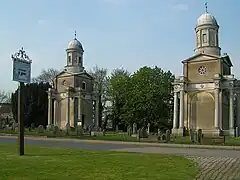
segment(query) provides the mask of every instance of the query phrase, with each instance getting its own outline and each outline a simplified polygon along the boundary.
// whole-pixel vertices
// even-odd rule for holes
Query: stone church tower
[[[232,63],[229,56],[226,54],[221,55],[221,49],[219,45],[219,24],[213,15],[209,13],[206,8],[206,12],[204,13],[198,18],[195,30],[196,36],[196,42],[195,55],[183,61],[183,75],[175,79],[174,86],[174,115],[172,132],[175,134],[182,135],[184,127],[187,129],[194,129],[192,130],[202,129],[204,134],[218,135],[222,129],[224,133],[232,136],[236,134],[235,129],[240,126],[240,112],[236,116],[234,113],[235,102],[239,102],[239,95],[237,94],[239,87],[238,82],[231,73]]]
[[[84,51],[81,43],[77,40],[75,32],[75,38],[69,42],[68,46],[66,50],[66,65],[63,71],[56,76],[54,86],[51,90],[51,87],[48,92],[49,101],[48,105],[48,125],[53,125],[57,126],[62,129],[66,128],[66,125],[70,125],[70,127],[74,127],[77,125],[81,125],[84,127],[92,126],[93,127],[98,127],[98,110],[98,106],[96,93],[93,90],[93,77],[87,73],[84,69],[83,62],[83,55]]]

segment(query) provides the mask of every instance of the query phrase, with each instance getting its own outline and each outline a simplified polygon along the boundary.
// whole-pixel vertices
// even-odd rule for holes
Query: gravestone
[[[133,134],[136,134],[137,132],[137,124],[135,123],[133,123]]]
[[[128,126],[127,131],[128,135],[131,136],[132,134],[132,130],[131,126]]]
[[[15,127],[14,131],[17,132],[18,132],[18,127]]]
[[[44,128],[43,125],[39,125],[37,130],[39,134],[40,133],[43,133],[44,132]]]
[[[118,130],[118,125],[116,125],[116,131],[118,134],[119,128]]]
[[[14,121],[12,124],[12,130],[15,131],[16,126],[16,122]]]
[[[47,129],[46,127],[47,131],[51,132],[49,131],[53,131],[54,125],[47,125]]]
[[[145,128],[143,126],[139,131],[139,138],[148,138],[148,134]]]
[[[195,142],[194,131],[193,129],[190,129],[190,139],[193,144]]]
[[[148,123],[147,126],[147,133],[150,134],[150,123]]]
[[[76,129],[77,133],[77,136],[82,136],[83,134],[83,130],[82,126],[80,126],[78,125]]]
[[[58,126],[54,126],[53,131],[53,135],[58,135],[60,131],[59,127]]]
[[[68,136],[70,133],[70,129],[71,131],[70,126],[70,125],[71,124],[67,123],[65,129],[65,134]]]
[[[31,123],[31,129],[34,130],[35,128],[35,124],[33,123]]]
[[[166,131],[166,142],[169,142],[170,140],[171,133],[169,129],[167,130]]]
[[[239,137],[240,136],[239,127],[236,127],[236,137]]]
[[[203,139],[202,129],[198,129],[197,134],[197,140],[199,141],[196,141],[200,144],[202,144],[202,137]]]

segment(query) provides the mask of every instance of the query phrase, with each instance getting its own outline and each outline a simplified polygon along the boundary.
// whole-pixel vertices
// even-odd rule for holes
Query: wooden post
[[[22,96],[21,98],[22,94],[22,88],[24,84],[25,83],[20,82],[19,86],[18,97],[18,134],[19,132],[18,137],[18,142],[19,154],[20,156],[24,155],[24,118],[21,117],[23,117],[22,114],[23,113],[21,103],[22,105]]]

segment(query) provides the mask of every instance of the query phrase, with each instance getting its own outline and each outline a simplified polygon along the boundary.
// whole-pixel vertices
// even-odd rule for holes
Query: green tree
[[[102,120],[103,112],[106,106],[106,103],[108,99],[107,95],[108,83],[107,73],[107,69],[103,68],[98,68],[100,67],[96,66],[92,68],[89,73],[94,79],[94,90],[98,93],[99,103],[99,122],[101,126],[102,124]]]
[[[172,110],[172,101],[173,97],[172,92],[172,83],[174,79],[173,74],[169,71],[165,72],[160,68],[156,67],[152,68],[146,66],[141,68],[131,76],[130,85],[128,89],[128,93],[126,93],[126,102],[123,107],[124,111],[121,115],[121,119],[123,119],[129,124],[135,122],[140,126],[145,126],[149,123],[151,123],[152,127],[158,127],[162,128],[171,126],[168,120],[172,119],[171,108]]]
[[[49,87],[52,87],[47,83],[32,83],[30,84],[24,85],[21,90],[22,92],[22,103],[21,101],[23,115],[22,117],[24,120],[24,125],[28,127],[29,126],[33,123],[37,126],[40,125],[47,125],[48,109],[48,96],[46,91],[47,91]],[[18,109],[17,107],[18,103],[18,88],[12,95],[11,99],[12,103],[12,109],[14,118],[18,121],[17,117]]]
[[[124,109],[124,105],[127,103],[128,97],[128,93],[130,89],[130,73],[126,70],[122,68],[117,68],[119,69],[114,69],[109,79],[109,87],[108,91],[109,99],[112,105],[111,110],[111,114],[110,118],[112,121],[114,130],[116,128],[116,124],[117,125],[123,126],[119,128],[124,128],[125,124],[126,124],[125,121],[124,117],[122,115],[126,109]]]

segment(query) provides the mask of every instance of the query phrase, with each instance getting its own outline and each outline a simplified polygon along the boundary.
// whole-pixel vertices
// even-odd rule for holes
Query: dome
[[[218,25],[217,21],[213,15],[207,12],[206,12],[200,16],[197,21],[197,26],[206,25],[213,25],[218,26]]]
[[[75,38],[76,39],[71,40],[68,45],[67,49],[79,49],[83,50],[82,44]]]

